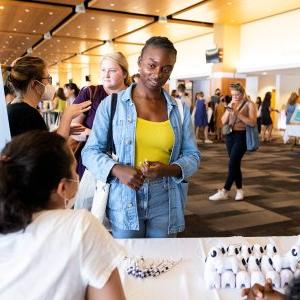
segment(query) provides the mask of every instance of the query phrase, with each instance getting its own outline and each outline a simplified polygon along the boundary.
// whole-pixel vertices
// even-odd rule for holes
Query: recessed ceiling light
[[[72,44],[75,44],[75,41],[72,41]]]
[[[18,20],[19,23],[22,23],[22,20]]]
[[[17,31],[17,29],[15,28],[12,30]]]
[[[262,72],[262,75],[267,75],[267,72]]]
[[[116,5],[114,3],[110,3],[111,8],[112,7]]]
[[[25,9],[25,12],[28,13],[31,11],[29,9]]]
[[[43,51],[47,51],[46,47]]]
[[[19,47],[18,45],[17,49],[21,49],[20,45]]]
[[[31,37],[26,37],[27,40],[31,39],[29,38]]]
[[[25,45],[25,43],[23,42],[20,44]]]
[[[4,6],[0,6],[0,10],[3,10],[4,8]]]
[[[225,4],[229,5],[232,5],[232,2],[228,2]]]
[[[65,50],[67,47],[68,46],[64,46]]]
[[[158,12],[161,10],[157,9],[155,11],[156,13],[160,13]]]
[[[70,36],[70,33],[66,33],[67,36]]]
[[[76,27],[79,29],[82,27],[79,25]]]
[[[36,30],[31,31],[34,33],[36,33]]]
[[[10,39],[12,39],[12,36],[9,36]]]
[[[100,30],[98,26],[96,29],[98,32]]]
[[[4,43],[8,44],[10,42],[7,41]]]
[[[114,32],[117,32],[119,30],[115,29],[114,28]]]
[[[49,15],[53,15],[54,13],[53,12],[49,12]]]
[[[112,22],[115,22],[115,19],[111,19]]]
[[[58,38],[57,40],[58,44],[60,41]]]
[[[95,17],[93,16],[90,17],[91,20],[95,20]]]
[[[6,48],[6,46],[1,47],[4,48]]]
[[[40,25],[44,25],[44,22],[40,22]]]

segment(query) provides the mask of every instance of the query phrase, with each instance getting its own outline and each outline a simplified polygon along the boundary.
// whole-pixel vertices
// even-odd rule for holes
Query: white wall
[[[212,94],[210,90],[210,80],[208,79],[202,79],[200,80],[194,80],[193,83],[193,97],[195,100],[195,94],[198,92],[202,91],[204,94],[205,99],[208,100],[210,99],[210,97]]]
[[[244,72],[288,68],[300,66],[300,42],[299,38],[300,18],[300,9],[271,17],[245,24],[241,26],[240,62],[238,68],[238,72]]]
[[[212,33],[187,40],[180,42],[174,44],[174,45],[178,52],[177,55],[177,60],[173,71],[170,78],[178,78],[182,79],[186,78],[195,77],[209,76],[211,72],[211,64],[206,64],[205,50],[215,47]],[[128,57],[129,68],[130,74],[138,73],[137,59],[138,61],[139,54],[135,54]]]
[[[278,94],[277,103],[276,103],[278,108],[280,109],[284,104],[285,106],[289,97],[292,92],[297,92],[298,94],[298,90],[300,87],[300,75],[280,75],[280,89]]]
[[[267,75],[265,76],[260,76],[258,82],[258,89],[257,96],[260,96],[262,99],[262,101],[264,97],[266,92],[272,92],[273,89],[276,89],[276,76],[274,75]]]
[[[250,77],[246,77],[246,92],[251,98],[251,100],[255,102],[258,95],[258,77],[256,76],[248,76]]]

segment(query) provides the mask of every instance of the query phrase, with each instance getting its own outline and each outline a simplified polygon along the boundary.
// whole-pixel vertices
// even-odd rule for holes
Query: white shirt
[[[124,257],[123,249],[113,239],[103,226],[89,212],[82,210],[49,210],[38,214],[32,223],[27,226],[26,230],[4,235],[0,233],[0,300],[17,300],[21,299],[32,300],[84,300],[87,285],[97,288],[102,288],[112,272],[118,265]]]

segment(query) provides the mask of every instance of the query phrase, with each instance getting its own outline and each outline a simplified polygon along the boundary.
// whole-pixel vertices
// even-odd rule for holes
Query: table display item
[[[204,277],[207,288],[212,289],[239,288],[248,288],[257,283],[264,285],[267,279],[270,278],[274,288],[284,288],[291,282],[293,278],[300,275],[300,246],[296,245],[284,254],[280,254],[276,245],[270,244],[264,246],[257,244],[251,246],[247,245],[232,245],[216,247],[211,247],[205,260],[205,266]]]
[[[169,271],[179,263],[183,260],[182,259],[175,261],[177,260],[169,260],[165,259],[161,260],[155,259],[145,259],[145,258],[141,256],[140,258],[130,258],[126,257],[125,260],[125,264],[126,272],[127,274],[136,278],[143,279],[150,277],[155,278]]]

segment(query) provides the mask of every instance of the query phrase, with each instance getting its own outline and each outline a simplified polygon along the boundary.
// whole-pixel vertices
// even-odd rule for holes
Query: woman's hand
[[[265,286],[259,285],[260,284],[256,284],[251,288],[242,290],[242,295],[243,297],[247,296],[247,300],[260,300],[258,299],[267,300],[285,300],[284,295],[274,290],[273,291],[272,282],[270,279],[267,279]]]
[[[141,164],[140,168],[143,174],[146,178],[154,179],[157,178],[173,176],[174,177],[178,177],[182,176],[182,172],[180,167],[179,166],[175,164],[167,165],[163,163],[156,161],[145,161],[145,162]]]
[[[160,162],[156,161],[152,162],[146,161],[141,164],[140,168],[144,176],[147,178],[155,179],[156,178],[163,177],[164,175],[164,171],[166,168],[168,166]]]
[[[73,122],[70,126],[70,135],[79,135],[86,130],[86,127],[81,124],[75,123],[73,125]]]
[[[81,114],[89,110],[90,110],[92,101],[88,100],[78,104],[72,104],[66,107],[62,116],[62,118],[73,119],[77,117]]]
[[[138,190],[143,183],[145,178],[141,170],[134,168],[133,167],[124,165],[117,164],[112,168],[111,173],[112,175],[118,178],[120,182],[126,185],[135,190]]]

